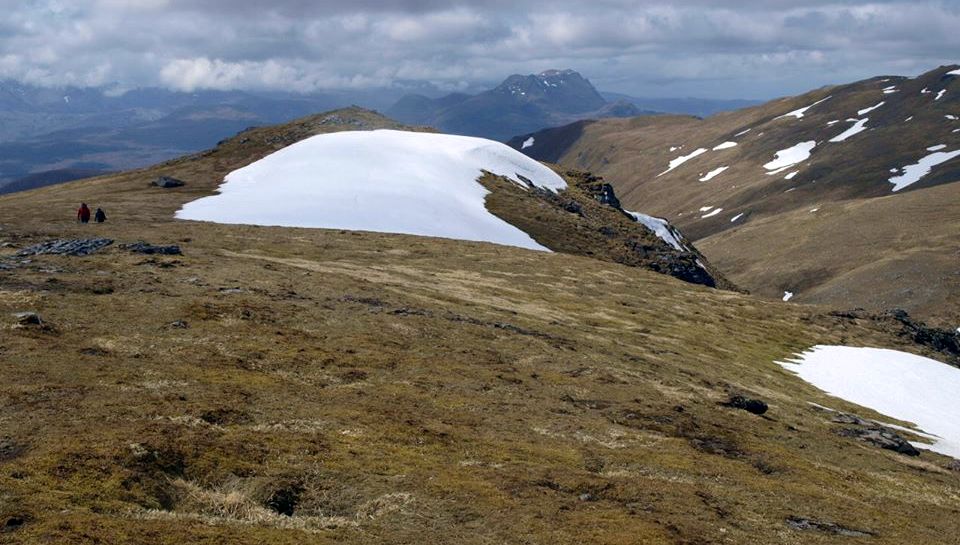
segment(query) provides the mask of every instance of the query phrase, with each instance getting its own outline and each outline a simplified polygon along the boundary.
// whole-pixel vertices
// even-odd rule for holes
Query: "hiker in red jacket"
[[[81,203],[81,205],[77,212],[77,220],[80,222],[85,224],[88,223],[91,217],[91,212],[86,203]]]

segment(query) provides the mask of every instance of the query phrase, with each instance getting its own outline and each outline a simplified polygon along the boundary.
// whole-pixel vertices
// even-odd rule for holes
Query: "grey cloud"
[[[885,73],[911,74],[958,60],[949,56],[960,50],[960,1],[812,1],[801,3],[773,0],[665,2],[661,0],[527,1],[358,0],[354,1],[258,0],[43,0],[19,3],[0,0],[5,15],[0,25],[0,76],[45,85],[161,85],[181,89],[289,89],[306,92],[326,88],[352,88],[390,85],[401,80],[427,80],[449,88],[496,81],[507,75],[558,67],[577,68],[602,88],[639,94],[762,97],[798,92],[825,84]]]

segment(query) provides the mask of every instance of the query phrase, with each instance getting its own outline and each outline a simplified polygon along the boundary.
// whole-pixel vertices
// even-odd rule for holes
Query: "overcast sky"
[[[842,83],[876,75],[914,75],[937,66],[960,62],[960,1],[899,1],[735,0],[666,2],[653,0],[475,0],[468,2],[429,0],[16,0],[0,0],[0,78],[45,85],[86,85],[163,86],[176,89],[275,89],[304,91],[382,86],[405,80],[426,80],[451,90],[498,82],[511,73],[533,73],[549,68],[574,68],[600,88],[643,96],[696,96],[716,98],[765,98],[802,92],[829,83]]]

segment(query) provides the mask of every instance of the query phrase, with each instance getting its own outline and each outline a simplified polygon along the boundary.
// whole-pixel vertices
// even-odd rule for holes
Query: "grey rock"
[[[83,256],[95,253],[114,243],[113,239],[99,238],[92,238],[90,239],[55,239],[31,246],[19,251],[16,255],[20,257],[43,255],[56,255]]]
[[[122,249],[135,253],[154,255],[182,255],[182,251],[178,245],[153,245],[142,241],[138,241],[133,243],[120,245]]]
[[[803,517],[791,516],[786,519],[786,524],[795,530],[804,531],[814,531],[846,537],[869,537],[877,535],[873,532],[868,530],[860,530],[846,527],[835,523],[819,521]]]
[[[914,447],[905,439],[893,431],[889,429],[877,426],[865,428],[845,428],[838,433],[842,436],[855,438],[881,448],[909,456],[920,456],[920,451]]]

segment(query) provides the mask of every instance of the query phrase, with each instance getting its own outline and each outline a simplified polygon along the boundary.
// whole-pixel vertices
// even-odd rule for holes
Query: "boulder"
[[[768,406],[766,403],[760,400],[748,398],[741,395],[734,395],[726,402],[721,404],[724,406],[744,410],[753,414],[761,415],[767,412]]]
[[[158,187],[167,189],[185,186],[186,182],[172,177],[166,176],[161,176],[152,182],[152,185]]]

